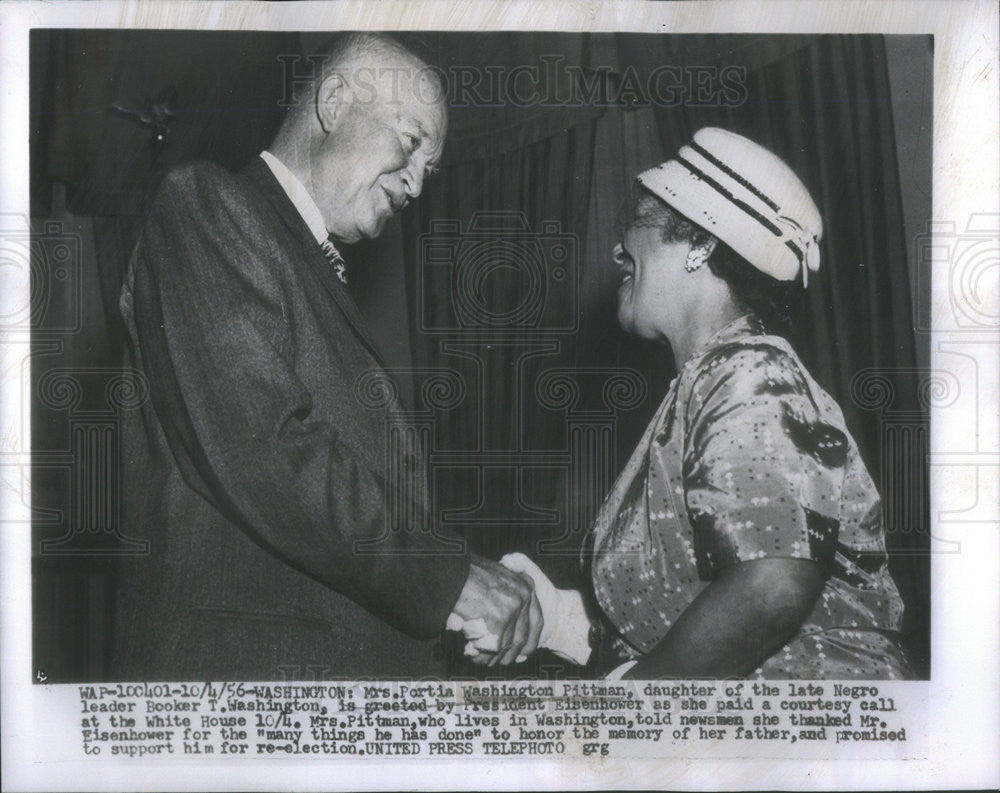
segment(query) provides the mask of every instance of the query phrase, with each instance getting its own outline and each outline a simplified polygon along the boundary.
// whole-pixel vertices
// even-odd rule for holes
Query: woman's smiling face
[[[617,314],[620,325],[624,330],[644,338],[665,341],[664,319],[677,307],[676,293],[680,284],[679,277],[685,275],[684,264],[692,246],[685,242],[663,242],[661,227],[650,222],[650,215],[656,211],[659,200],[652,197],[643,197],[638,203],[635,219],[626,232],[622,241],[614,248],[614,260],[619,272],[619,285],[617,295]]]

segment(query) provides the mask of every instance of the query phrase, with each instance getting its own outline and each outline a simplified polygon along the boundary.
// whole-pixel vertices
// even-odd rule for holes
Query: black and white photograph
[[[864,768],[807,779],[805,761],[816,757],[942,763],[926,725],[946,723],[935,691],[990,644],[996,672],[996,619],[966,649],[940,642],[943,610],[963,624],[996,614],[997,373],[997,193],[966,215],[941,213],[958,177],[943,168],[941,82],[952,41],[916,24],[902,32],[801,26],[655,25],[645,16],[703,3],[625,4],[644,24],[444,24],[428,6],[418,22],[307,23],[294,2],[280,24],[137,23],[32,24],[22,32],[25,140],[16,165],[23,206],[4,196],[0,242],[5,284],[21,290],[4,304],[4,556],[16,531],[23,626],[16,683],[28,697],[66,700],[65,758],[103,765],[98,774],[200,761],[364,763],[369,755],[423,755],[425,762],[519,760],[787,757],[799,762],[770,785],[864,785]],[[375,783],[354,765],[351,778],[305,784],[434,788],[461,782],[416,776]],[[966,151],[960,170],[996,187],[997,151]],[[712,776],[650,777],[617,784],[696,787]],[[982,591],[953,567],[971,559],[988,564]],[[575,787],[598,785],[552,771],[534,784]],[[997,19],[979,3],[956,3],[970,19]],[[997,773],[995,751],[968,778]],[[996,707],[969,729],[989,735]],[[500,776],[484,785],[512,790],[525,785]]]
[[[596,677],[636,660],[635,676],[904,679],[928,676],[929,549],[926,406],[928,335],[914,333],[914,291],[926,286],[905,241],[930,221],[931,37],[504,34],[339,34],[324,42],[292,34],[162,31],[34,31],[33,35],[32,220],[54,224],[43,244],[43,266],[78,241],[66,279],[49,286],[42,329],[63,344],[32,357],[35,668],[50,680],[272,680],[332,676],[518,675],[536,678],[561,653]],[[451,616],[485,622],[490,648],[466,657],[463,640],[436,643]],[[76,329],[65,307],[90,320]]]

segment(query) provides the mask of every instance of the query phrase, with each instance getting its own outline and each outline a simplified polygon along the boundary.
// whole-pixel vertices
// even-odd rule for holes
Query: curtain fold
[[[587,66],[635,70],[641,86],[658,64],[686,64],[710,69],[737,64],[745,74],[743,102],[659,104],[638,102],[626,107],[607,107],[603,113],[517,150],[497,129],[488,150],[503,152],[449,163],[405,219],[403,228],[414,353],[425,366],[454,366],[475,375],[490,378],[437,428],[440,448],[468,449],[525,444],[511,433],[529,431],[531,442],[552,449],[566,448],[566,416],[526,397],[529,379],[554,366],[630,368],[640,372],[648,392],[639,405],[619,412],[614,448],[617,466],[630,450],[674,374],[667,350],[623,335],[614,315],[615,274],[608,262],[624,197],[635,174],[669,157],[702,126],[723,126],[759,142],[787,161],[811,191],[825,220],[821,266],[796,314],[793,343],[814,376],[837,399],[887,504],[887,514],[903,513],[900,503],[928,499],[926,465],[917,446],[889,449],[886,413],[857,398],[858,373],[881,372],[893,379],[895,410],[906,415],[916,433],[927,429],[919,401],[908,269],[884,40],[876,36],[778,36],[749,40],[745,37],[622,37],[590,36],[585,53]],[[444,333],[429,333],[413,296],[422,295],[442,317],[452,310],[458,284],[439,273],[429,276],[423,248],[431,223],[450,218],[457,238],[466,234],[477,211],[520,211],[531,230],[552,219],[578,240],[579,322],[574,333],[555,339],[555,347],[519,372],[519,357],[547,337],[536,328],[478,328],[459,356]],[[592,513],[596,502],[566,509],[571,500],[597,502],[603,495],[575,489],[573,476],[531,470],[534,489],[494,471],[484,477],[470,468],[439,472],[439,511],[475,503],[458,525],[476,548],[493,557],[516,548],[536,553],[542,537],[583,538],[571,521]],[[928,525],[888,526],[887,543],[908,610],[904,629],[916,668],[927,670]],[[509,272],[484,279],[483,305],[499,310],[518,299],[525,285]],[[891,487],[895,454],[924,473],[914,492]],[[580,403],[593,398],[599,386],[580,377]],[[568,568],[548,559],[548,570],[568,576]],[[909,508],[908,514],[926,517],[927,510]],[[532,524],[525,503],[538,510]],[[506,516],[513,522],[476,522]],[[462,255],[456,242],[454,268]]]
[[[926,675],[929,651],[929,478],[921,447],[928,423],[920,400],[910,283],[884,39],[877,36],[570,34],[454,34],[439,32],[411,36],[454,79],[539,65],[538,96],[573,96],[564,66],[572,66],[604,96],[625,84],[649,87],[650,74],[667,65],[680,77],[671,101],[597,102],[516,103],[483,80],[465,102],[452,108],[442,172],[376,243],[359,246],[353,286],[363,309],[382,330],[388,359],[410,369],[399,374],[415,408],[427,409],[426,371],[452,368],[466,381],[466,395],[433,408],[437,507],[476,549],[494,558],[515,549],[537,556],[541,542],[554,541],[540,561],[561,586],[573,584],[574,554],[604,493],[599,484],[619,469],[664,393],[675,368],[667,348],[623,334],[615,318],[616,273],[609,261],[625,196],[636,173],[665,159],[704,125],[725,126],[769,147],[790,164],[813,194],[824,217],[823,264],[797,314],[799,332],[791,340],[815,377],[837,399],[885,500],[893,569],[907,605],[904,627],[916,667]],[[106,318],[65,342],[75,364],[119,366],[123,337],[117,318],[117,294],[147,196],[165,168],[185,160],[204,157],[237,168],[268,143],[282,117],[275,101],[288,82],[277,56],[304,52],[299,34],[52,30],[32,32],[32,205],[35,218],[48,217],[56,182],[68,187],[68,209],[86,225],[83,265],[89,312],[102,304]],[[572,458],[570,451],[583,426],[605,427],[612,370],[638,376],[637,396],[617,396],[615,421],[583,441],[596,445],[608,470],[592,470],[594,457]],[[174,94],[177,98],[169,136],[158,144],[148,126],[109,109],[114,102],[141,111]],[[706,100],[697,94],[698,80],[727,69],[736,92]],[[35,449],[57,448],[63,441],[63,427],[36,426]],[[861,376],[887,389],[885,401],[867,399]],[[396,280],[400,258],[405,270],[405,291]],[[56,650],[72,668],[72,651]]]
[[[494,466],[444,468],[438,473],[438,511],[467,506],[471,492],[478,506],[457,524],[479,550],[494,556],[515,546],[527,550],[536,520],[551,521],[552,515],[539,515],[531,505],[547,503],[559,474],[551,467],[519,472],[502,460],[514,461],[519,453],[560,448],[566,429],[534,407],[531,388],[540,368],[571,364],[575,351],[573,330],[587,273],[581,271],[581,245],[589,215],[596,121],[590,120],[522,149],[447,168],[404,219],[407,291],[411,298],[410,325],[416,366],[457,369],[469,389],[466,399],[438,424],[435,442],[438,449],[465,451],[500,461]],[[441,252],[436,263],[426,257],[430,246]]]

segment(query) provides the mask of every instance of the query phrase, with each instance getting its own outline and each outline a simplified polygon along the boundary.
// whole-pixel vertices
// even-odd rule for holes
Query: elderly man
[[[385,417],[359,405],[353,390],[358,375],[380,365],[380,357],[345,286],[348,275],[335,243],[378,237],[387,219],[417,197],[440,156],[447,124],[443,91],[432,71],[399,44],[382,36],[351,34],[331,44],[321,72],[300,95],[269,150],[238,175],[204,162],[183,167],[166,176],[142,232],[120,301],[130,335],[132,362],[149,378],[151,402],[124,426],[125,526],[150,542],[150,555],[122,561],[112,671],[116,679],[313,679],[317,677],[416,677],[437,672],[429,639],[442,631],[451,612],[466,621],[481,618],[501,642],[494,660],[506,664],[536,647],[541,616],[529,583],[427,528],[427,504],[411,505],[423,525],[396,527],[387,516]]]

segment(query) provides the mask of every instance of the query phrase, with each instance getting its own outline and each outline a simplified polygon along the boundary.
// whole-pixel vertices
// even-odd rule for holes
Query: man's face
[[[388,219],[421,193],[424,180],[437,167],[446,134],[447,116],[444,102],[436,79],[426,73],[416,78],[418,67],[396,67],[397,74],[387,80],[372,72],[369,82],[355,87],[330,133],[323,138],[313,154],[312,192],[332,236],[347,243],[378,237]]]

